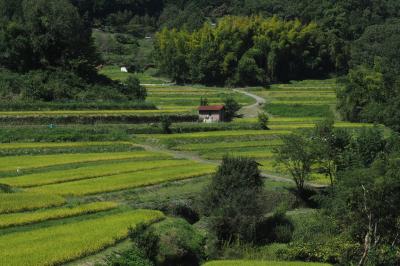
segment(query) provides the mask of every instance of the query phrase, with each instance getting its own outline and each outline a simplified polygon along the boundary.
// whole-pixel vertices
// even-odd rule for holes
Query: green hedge
[[[134,124],[147,123],[158,123],[164,115],[95,115],[81,115],[61,115],[57,116],[51,115],[37,115],[15,116],[0,116],[0,124],[24,125],[25,124],[37,125],[44,124],[85,124],[108,123],[130,123]],[[174,115],[167,115],[173,123],[184,122],[194,122],[198,120],[198,116],[191,114],[178,114]]]
[[[155,110],[157,109],[155,105],[151,103],[147,102],[136,101],[130,102],[117,102],[113,101],[107,102],[96,102],[98,101],[88,102],[22,102],[24,101],[16,102],[9,101],[11,102],[2,101],[0,104],[0,111],[41,111],[48,110],[46,111],[59,110]]]

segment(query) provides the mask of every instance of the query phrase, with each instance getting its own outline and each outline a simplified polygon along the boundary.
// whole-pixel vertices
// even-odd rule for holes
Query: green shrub
[[[240,104],[234,99],[230,97],[229,97],[224,100],[225,110],[225,117],[224,115],[225,120],[229,122],[233,120],[233,119],[237,114],[237,113],[241,108]]]
[[[265,130],[269,130],[268,124],[269,120],[269,116],[265,113],[259,113],[258,116],[258,124],[260,129]]]
[[[143,86],[140,85],[140,82],[138,78],[130,76],[127,80],[125,85],[122,86],[123,90],[122,89],[123,94],[127,96],[130,100],[144,101],[146,99],[147,95],[147,89]]]
[[[154,264],[144,256],[144,254],[138,249],[139,248],[133,247],[128,250],[121,252],[115,252],[106,258],[104,263],[98,265],[117,266],[153,266]]]
[[[160,240],[158,235],[156,234],[154,229],[147,224],[143,223],[139,223],[135,228],[129,228],[129,237],[134,243],[136,248],[140,250],[143,254],[145,258],[147,258],[151,261],[155,262],[160,248],[159,243]]]
[[[165,116],[161,116],[161,127],[164,134],[170,134],[172,133],[171,128],[172,122],[170,118],[171,117]]]
[[[177,265],[184,266],[193,266],[200,265],[204,258],[204,252],[205,238],[202,233],[183,219],[176,219],[170,218],[153,225],[156,233],[160,239],[160,247],[157,259],[157,265],[166,266],[173,266]]]

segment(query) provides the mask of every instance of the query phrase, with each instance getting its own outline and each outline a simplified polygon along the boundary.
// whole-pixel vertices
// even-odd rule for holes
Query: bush
[[[184,218],[188,223],[193,224],[199,221],[200,218],[199,215],[188,203],[184,202],[175,202],[168,206],[168,210],[172,215]]]
[[[112,254],[106,258],[104,263],[100,264],[102,265],[113,266],[146,266],[152,266],[154,265],[150,260],[146,259],[143,253],[138,249],[134,247],[130,249],[122,252],[116,252]]]
[[[171,128],[170,128],[172,124],[171,120],[169,116],[162,116],[161,119],[161,127],[164,134],[170,134],[172,133]]]
[[[264,214],[261,199],[264,184],[263,179],[258,168],[258,164],[255,160],[247,158],[224,157],[221,165],[212,179],[211,183],[202,194],[202,202],[203,212],[210,217],[210,224],[211,228],[217,236],[219,240],[224,241],[236,240],[248,242],[254,242],[257,236],[256,227],[261,220]]]
[[[269,122],[269,116],[265,113],[259,113],[258,116],[258,120],[259,128],[263,130],[269,130],[268,124]]]
[[[126,85],[122,86],[122,93],[128,97],[128,99],[132,100],[143,101],[146,99],[147,95],[147,89],[143,86],[140,85],[140,80],[136,77],[129,77],[126,82]]]
[[[229,97],[224,100],[225,110],[225,117],[224,117],[227,122],[231,122],[236,115],[237,115],[237,113],[241,108],[240,104],[234,99],[230,97]]]
[[[290,220],[286,217],[285,212],[281,210],[277,210],[272,216],[265,219],[257,225],[257,241],[259,244],[276,243],[288,243],[292,240],[293,230],[294,232],[294,227]]]
[[[205,237],[201,232],[182,219],[176,219],[170,218],[153,225],[153,227],[160,240],[159,252],[157,258],[157,265],[166,266],[193,266],[200,265],[204,258],[204,253]]]
[[[155,262],[160,248],[159,243],[159,236],[155,232],[153,228],[146,224],[142,223],[133,228],[129,228],[129,237],[133,242],[138,249],[143,253],[144,257],[154,262]]]

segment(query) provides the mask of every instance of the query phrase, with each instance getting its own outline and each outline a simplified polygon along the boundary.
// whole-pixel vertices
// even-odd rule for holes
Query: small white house
[[[126,73],[128,73],[128,69],[125,67],[121,67],[121,72]]]
[[[209,123],[220,122],[224,121],[225,106],[223,105],[215,105],[213,106],[201,106],[198,108],[199,114],[199,120],[205,123]]]

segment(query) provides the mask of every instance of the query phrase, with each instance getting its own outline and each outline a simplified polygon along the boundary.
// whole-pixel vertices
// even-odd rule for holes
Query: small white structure
[[[128,69],[125,67],[121,67],[121,72],[126,73],[128,73]]]
[[[198,108],[199,114],[199,120],[205,123],[209,123],[220,122],[224,121],[225,107],[224,105],[215,105],[213,106],[201,106]]]

